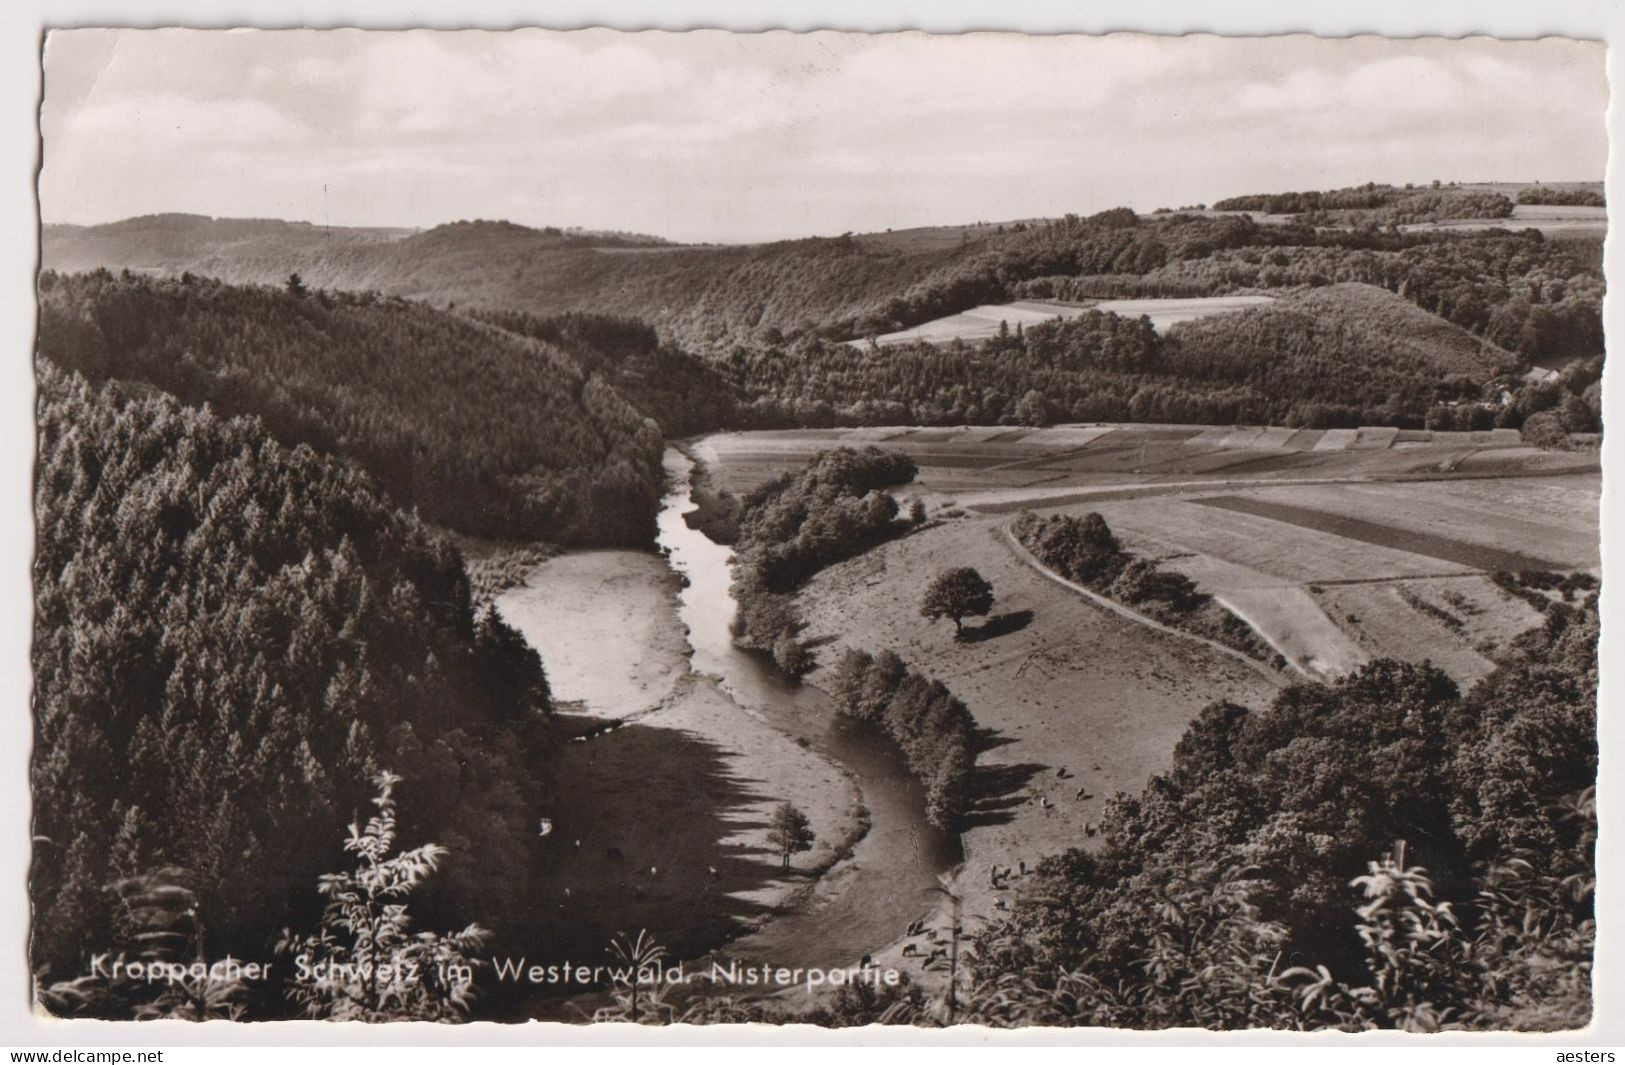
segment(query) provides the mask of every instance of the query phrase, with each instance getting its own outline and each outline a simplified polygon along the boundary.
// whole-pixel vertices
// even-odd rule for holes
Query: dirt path
[[[1169,626],[1056,573],[1040,561],[1010,533],[1008,527],[1000,525],[994,533],[1021,561],[1044,577],[1084,597],[1096,605],[1134,622],[1172,637],[1193,641],[1232,658],[1253,669],[1274,683],[1284,686],[1285,680],[1277,671],[1215,640]],[[1302,675],[1313,679],[1309,673],[1289,659],[1294,669]],[[1268,641],[1268,636],[1260,632],[1261,637]]]
[[[1074,847],[1093,848],[1104,805],[1118,792],[1138,794],[1151,774],[1167,770],[1174,747],[1194,716],[1210,701],[1227,699],[1259,708],[1275,696],[1282,678],[1182,634],[1164,632],[1104,609],[1023,562],[998,536],[995,520],[968,518],[932,526],[816,575],[799,598],[820,663],[811,680],[820,684],[847,648],[893,650],[916,668],[945,683],[968,707],[988,737],[977,759],[977,801],[962,836],[966,862],[957,879],[970,928],[997,914],[1021,888],[1020,867]],[[931,574],[959,565],[973,566],[992,582],[996,616],[957,642],[951,626],[919,617],[919,598]],[[918,959],[904,959],[897,943],[874,957],[920,977]],[[992,885],[990,866],[1019,871],[1002,888]]]

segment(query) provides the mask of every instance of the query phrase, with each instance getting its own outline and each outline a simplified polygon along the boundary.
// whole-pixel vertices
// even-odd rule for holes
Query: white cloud
[[[1601,49],[1558,42],[1079,37],[672,33],[592,31],[569,33],[74,31],[53,36],[48,58],[42,196],[48,219],[97,220],[162,209],[249,215],[342,208],[334,223],[419,224],[512,211],[518,220],[688,232],[834,232],[948,220],[1203,201],[1240,191],[1440,176],[1600,177],[1607,150],[1601,121],[1606,98]]]
[[[120,99],[98,104],[67,117],[60,127],[45,129],[46,138],[142,146],[157,150],[206,149],[210,147],[249,145],[282,146],[305,139],[310,130],[268,104],[251,99],[201,101],[165,94]]]

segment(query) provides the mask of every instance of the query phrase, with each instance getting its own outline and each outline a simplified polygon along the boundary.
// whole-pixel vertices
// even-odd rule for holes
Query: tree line
[[[1070,580],[1132,607],[1163,624],[1221,642],[1256,660],[1284,666],[1284,661],[1249,625],[1198,588],[1187,576],[1125,551],[1101,515],[1093,512],[1078,516],[1057,513],[1042,517],[1031,511],[1022,511],[1009,526],[1010,534],[1042,564]]]
[[[966,706],[942,684],[912,669],[888,649],[876,654],[849,648],[833,672],[832,689],[841,711],[853,718],[878,724],[894,739],[903,752],[910,771],[926,789],[926,817],[934,826],[955,831],[974,800],[972,783],[978,727]]]
[[[1291,215],[1305,224],[1354,226],[1395,225],[1467,219],[1506,218],[1512,214],[1514,203],[1503,194],[1445,186],[1435,181],[1431,188],[1401,187],[1371,183],[1360,186],[1333,190],[1244,195],[1214,202],[1214,211],[1246,211]]]
[[[900,520],[897,500],[886,488],[913,480],[917,468],[906,454],[884,451],[871,446],[860,450],[844,447],[820,452],[801,470],[772,479],[742,498],[738,515],[733,596],[738,604],[737,637],[744,646],[771,651],[781,667],[797,675],[810,665],[796,636],[801,626],[792,593],[818,570],[858,554],[909,527],[907,520]]]
[[[1606,207],[1605,194],[1600,189],[1580,188],[1556,188],[1548,186],[1534,186],[1521,189],[1515,201],[1521,205],[1538,205]]]

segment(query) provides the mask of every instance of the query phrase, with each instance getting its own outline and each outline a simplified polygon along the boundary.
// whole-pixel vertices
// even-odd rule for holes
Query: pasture
[[[1039,300],[1024,300],[1001,304],[981,305],[960,313],[933,320],[904,330],[875,337],[875,342],[881,346],[912,342],[943,343],[957,339],[967,341],[982,340],[998,335],[1001,328],[1013,329],[1059,318],[1075,317],[1089,310],[1108,312],[1131,318],[1148,317],[1155,329],[1161,331],[1178,322],[1265,305],[1273,301],[1273,297],[1253,295],[1187,298],[1143,299],[1117,299],[1086,303],[1068,303]],[[852,343],[865,344],[867,340],[859,340]]]
[[[815,645],[818,668],[807,680],[823,686],[846,648],[891,649],[961,697],[986,735],[972,784],[980,794],[962,836],[966,864],[958,882],[968,915],[992,916],[1022,889],[1021,866],[1070,847],[1091,846],[1106,803],[1119,791],[1137,793],[1149,775],[1168,769],[1173,749],[1191,719],[1212,699],[1226,698],[1254,706],[1264,706],[1279,684],[1240,660],[1192,640],[1156,631],[1117,616],[1041,574],[998,533],[997,521],[964,519],[934,525],[815,575],[801,596],[808,641]],[[930,575],[949,565],[972,565],[992,582],[997,598],[994,623],[968,622],[968,639],[955,641],[951,624],[927,622],[918,613],[920,591]],[[996,887],[989,873],[994,865],[1015,874]],[[884,952],[882,964],[903,964],[895,952]]]
[[[1516,434],[1159,425],[1072,425],[1057,427],[899,427],[718,434],[693,444],[717,488],[740,494],[834,446],[876,446],[908,452],[920,466],[917,479],[898,494],[923,500],[930,520],[923,528],[814,575],[798,597],[816,667],[807,681],[823,686],[846,648],[891,649],[962,698],[986,734],[973,782],[979,796],[962,837],[967,864],[957,883],[971,918],[999,914],[1023,889],[1022,864],[1069,847],[1093,848],[1104,803],[1117,792],[1137,793],[1148,776],[1168,769],[1175,745],[1200,709],[1218,698],[1262,708],[1285,683],[1333,680],[1380,656],[1434,663],[1465,689],[1489,673],[1510,642],[1542,621],[1535,609],[1492,583],[1487,567],[1537,562],[1564,570],[1596,570],[1599,479],[1596,454],[1542,452],[1522,446]],[[1102,515],[1126,549],[1184,575],[1250,625],[1290,663],[1278,672],[1113,612],[1043,573],[1002,534],[1016,512],[1024,508]],[[918,615],[923,586],[935,572],[962,565],[975,567],[995,588],[993,617],[968,621],[965,640]],[[875,957],[922,976],[894,943]]]
[[[1540,620],[1530,606],[1498,589],[1487,576],[1498,569],[1592,570],[1599,564],[1594,536],[1587,544],[1583,505],[1572,499],[1566,522],[1506,507],[1504,487],[1514,483],[1527,490],[1519,495],[1595,493],[1595,479],[1575,478],[1564,488],[1500,481],[1392,482],[1247,488],[1244,494],[1164,496],[1065,507],[1068,512],[1099,511],[1127,548],[1185,574],[1244,619],[1306,675],[1326,681],[1378,656],[1432,661],[1465,685],[1489,673],[1498,649]],[[1469,490],[1481,486],[1504,489],[1473,499]]]
[[[1519,204],[1514,207],[1512,217],[1505,219],[1467,219],[1407,224],[1400,227],[1403,232],[1421,232],[1445,229],[1466,231],[1485,230],[1498,228],[1514,231],[1534,229],[1551,236],[1605,236],[1607,228],[1607,208],[1601,207]]]
[[[1523,447],[1515,430],[1475,432],[1400,431],[1391,429],[1339,430],[1184,425],[1088,424],[1037,429],[1011,426],[945,427],[879,427],[714,434],[694,444],[721,489],[740,494],[779,474],[797,469],[821,449],[872,445],[908,453],[921,468],[914,491],[946,496],[984,513],[1018,510],[1026,506],[1204,489],[1221,482],[1412,480],[1591,472],[1599,470],[1596,452],[1552,452]]]
[[[1488,672],[1497,649],[1538,620],[1529,606],[1497,589],[1486,575],[1497,570],[1595,571],[1599,567],[1597,457],[1595,453],[1542,451],[1523,446],[1514,431],[1436,432],[1376,428],[1336,430],[1158,425],[1074,425],[1043,429],[1012,427],[930,428],[902,427],[736,434],[709,436],[696,447],[720,488],[738,494],[801,464],[824,447],[873,445],[909,453],[919,465],[919,477],[902,493],[923,499],[930,515],[979,529],[995,529],[1022,509],[1101,512],[1127,548],[1183,573],[1250,624],[1305,676],[1328,680],[1380,655],[1433,660],[1464,684]]]

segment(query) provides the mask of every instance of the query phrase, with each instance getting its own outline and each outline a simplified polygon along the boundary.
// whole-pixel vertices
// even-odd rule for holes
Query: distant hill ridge
[[[370,248],[415,237],[424,238],[427,245],[460,240],[486,240],[519,237],[566,246],[645,247],[671,246],[664,238],[635,233],[549,226],[536,228],[505,221],[478,220],[451,222],[426,230],[408,227],[350,227],[266,218],[220,218],[190,213],[165,213],[137,217],[100,225],[49,224],[43,227],[45,268],[71,272],[103,267],[167,273],[202,272],[228,280],[262,282],[281,280],[265,273],[285,263],[293,273],[305,262],[308,271],[319,266],[322,256],[349,249]]]
[[[960,247],[900,250],[895,241],[860,242],[849,237],[815,238],[762,245],[694,246],[663,244],[656,239],[540,230],[503,222],[457,222],[421,232],[328,229],[300,224],[248,224],[190,216],[163,216],[93,227],[46,226],[41,255],[45,268],[71,273],[101,267],[178,276],[187,271],[235,283],[277,284],[296,272],[312,287],[374,291],[437,303],[547,315],[576,310],[639,316],[687,343],[704,347],[749,338],[758,327],[809,328],[923,278],[960,253]]]
[[[1235,198],[1258,209],[1299,208],[1297,219],[1264,224],[1245,211],[1138,215],[1127,207],[1053,220],[937,227],[747,245],[675,245],[626,234],[591,234],[476,219],[412,233],[167,216],[96,227],[46,227],[42,248],[45,267],[72,272],[100,266],[173,275],[202,274],[238,283],[278,284],[296,272],[313,288],[374,291],[451,307],[547,316],[582,310],[641,319],[688,349],[722,361],[741,349],[888,334],[983,304],[1036,299],[1231,295],[1352,281],[1375,284],[1530,361],[1589,358],[1601,352],[1601,241],[1596,232],[1547,238],[1537,229],[1403,232],[1399,226],[1484,212],[1492,223],[1510,211],[1518,185],[1430,188],[1381,187]]]

